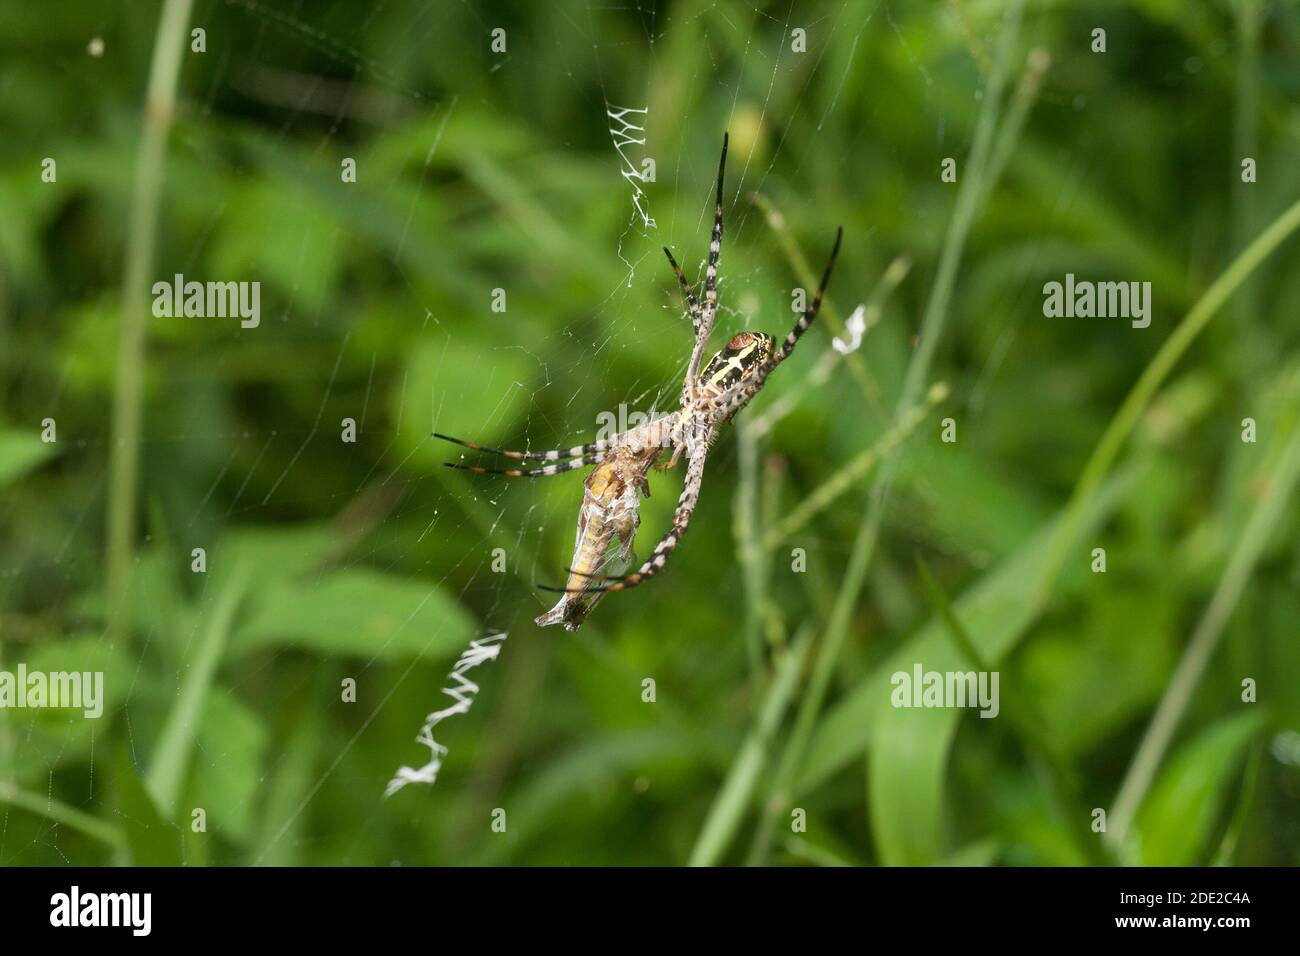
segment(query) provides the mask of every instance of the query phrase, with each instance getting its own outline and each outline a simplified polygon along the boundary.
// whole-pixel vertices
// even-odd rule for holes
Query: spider
[[[815,296],[778,348],[772,336],[762,332],[740,331],[704,364],[703,359],[718,311],[717,278],[723,230],[723,186],[729,137],[724,137],[718,172],[713,226],[701,301],[668,247],[663,248],[684,296],[695,337],[682,388],[679,410],[609,438],[570,448],[537,452],[500,450],[434,432],[435,437],[473,449],[518,460],[551,462],[532,469],[497,469],[447,462],[448,466],[482,474],[498,474],[511,477],[543,477],[596,465],[586,480],[573,561],[565,587],[538,586],[564,595],[553,609],[537,618],[538,625],[560,623],[574,631],[604,593],[635,587],[658,574],[688,528],[701,491],[707,452],[719,426],[728,422],[759,393],[771,372],[787,359],[817,315],[839,251],[843,233],[840,227]],[[632,573],[617,575],[602,574],[614,560],[628,561],[637,526],[640,496],[649,496],[647,472],[669,450],[672,456],[661,468],[673,468],[684,453],[690,461],[670,530],[661,538],[648,558]],[[615,537],[622,545],[616,557],[605,553]]]

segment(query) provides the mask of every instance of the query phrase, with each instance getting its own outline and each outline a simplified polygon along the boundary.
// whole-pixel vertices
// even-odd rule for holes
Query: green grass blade
[[[1179,723],[1265,546],[1272,536],[1300,477],[1300,427],[1298,423],[1267,485],[1267,489],[1255,508],[1233,550],[1207,609],[1201,618],[1136,752],[1119,790],[1109,821],[1107,840],[1114,846],[1121,845]]]
[[[767,609],[766,586],[769,564],[766,553],[759,543],[759,452],[757,438],[746,422],[737,427],[737,488],[733,500],[733,535],[736,541],[737,562],[741,570],[745,597],[742,629],[751,678],[757,695],[762,667],[762,640],[760,628]]]
[[[27,791],[10,782],[0,780],[0,802],[34,814],[55,823],[67,827],[115,848],[125,847],[125,837],[120,829],[90,814],[51,798]]]
[[[1250,749],[1234,812],[1213,859],[1213,866],[1232,866],[1232,860],[1249,817],[1259,781],[1261,764],[1263,760],[1263,745],[1258,739]]]
[[[234,617],[248,582],[248,570],[240,568],[232,572],[209,614],[208,623],[198,643],[189,667],[182,680],[179,693],[164,724],[145,779],[146,788],[166,819],[172,819],[176,811],[204,707],[229,635]]]
[[[923,626],[897,651],[852,688],[820,724],[810,744],[808,757],[796,786],[796,794],[810,791],[868,749],[874,739],[880,701],[888,702],[890,675],[896,670],[908,668],[917,660],[961,662],[941,620],[935,619]],[[1038,616],[1029,599],[1035,584],[1034,571],[1041,566],[1063,516],[1046,524],[1014,554],[967,589],[954,605],[980,654],[987,659],[1000,659],[1020,641]],[[1127,471],[1109,481],[1087,510],[1078,532],[1085,535],[1101,525],[1115,511],[1133,481]]]
[[[0,429],[0,486],[16,480],[38,467],[54,453],[57,446],[42,442],[36,433],[14,429]]]
[[[939,761],[962,713],[952,710],[952,726],[923,738],[914,748],[895,749],[892,738],[897,724],[916,720],[915,712],[890,710],[880,718],[871,752],[869,782],[869,809],[878,847],[901,844],[929,848],[929,853],[917,863],[937,860],[941,822],[939,815],[945,768]],[[1000,717],[1005,720],[1025,754],[1045,769],[1063,837],[1073,843],[1079,858],[1109,863],[1082,825],[1087,812],[1079,805],[1077,779],[1054,743],[1043,732],[1044,721],[1010,683],[999,685]],[[919,576],[963,663],[958,666],[984,672],[997,671],[999,660],[981,652],[919,553],[916,558]],[[939,768],[932,777],[916,771],[913,765],[918,755],[935,746],[930,764]],[[896,861],[886,857],[884,862],[906,862],[906,853],[898,852]],[[918,807],[934,807],[934,815],[928,818]]]
[[[1244,757],[1248,746],[1265,724],[1265,714],[1260,709],[1221,720],[1183,745],[1174,756],[1145,801],[1132,827],[1133,839],[1124,845],[1124,854],[1134,863],[1153,866],[1186,866],[1201,862],[1232,775]],[[1113,817],[1107,835],[1113,832]]]
[[[115,774],[113,784],[117,811],[122,819],[126,845],[128,853],[118,853],[117,858],[119,865],[129,863],[135,866],[181,866],[183,861],[182,846],[184,834],[174,823],[166,819],[140,777],[124,740],[119,739],[114,746]]]
[[[898,420],[896,424],[810,493],[778,523],[769,528],[762,541],[763,551],[770,552],[797,533],[817,515],[829,507],[910,436],[934,408],[948,397],[950,391],[946,383],[936,383],[929,391],[924,401],[912,407]]]
[[[1065,559],[1065,542],[1072,536],[1071,527],[1090,496],[1094,494],[1156,392],[1176,364],[1226,301],[1277,247],[1300,227],[1300,200],[1297,200],[1247,247],[1204,293],[1167,339],[1143,372],[1107,428],[1084,469],[1070,499],[1066,521],[1061,527],[1057,541],[1043,568],[1038,601],[1045,601]]]
[[[805,631],[793,643],[781,661],[753,727],[740,749],[711,808],[690,856],[690,866],[706,866],[716,863],[730,842],[751,802],[752,795],[767,758],[767,754],[803,670],[811,640],[811,631]]]

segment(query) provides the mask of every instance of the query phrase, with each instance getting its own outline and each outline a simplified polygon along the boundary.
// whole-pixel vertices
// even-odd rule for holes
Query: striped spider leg
[[[685,375],[682,395],[683,407],[691,401],[702,358],[715,322],[717,313],[717,276],[723,232],[723,190],[729,135],[725,133],[719,163],[715,199],[714,219],[705,274],[703,306],[697,301],[687,280],[666,246],[664,250],[678,278],[689,307],[695,338],[694,344]]]
[[[536,469],[499,469],[449,462],[444,462],[444,466],[480,474],[496,474],[512,477],[546,477],[601,462],[612,449],[625,445],[644,447],[664,440],[659,436],[668,423],[666,417],[616,435],[566,449],[554,449],[543,451],[527,451],[507,450],[484,445],[436,432],[432,433],[433,437],[477,451],[522,461],[545,461],[553,463]]]
[[[522,461],[546,461],[554,463],[540,468],[524,470],[514,469],[495,469],[449,462],[443,462],[448,467],[483,474],[499,474],[511,477],[546,477],[600,462],[607,450],[620,436],[610,439],[603,439],[566,449],[555,449],[539,452],[504,450],[434,432],[433,437],[477,451]]]
[[[670,264],[676,275],[688,307],[688,313],[692,322],[692,329],[698,338],[702,317],[699,303],[693,289],[673,255],[669,247],[664,246],[663,250],[667,257]]]

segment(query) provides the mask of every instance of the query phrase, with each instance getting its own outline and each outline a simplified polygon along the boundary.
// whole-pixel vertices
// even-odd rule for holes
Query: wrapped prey
[[[633,562],[633,543],[639,523],[639,507],[642,496],[649,497],[647,474],[662,450],[661,440],[673,423],[660,421],[643,428],[644,434],[615,446],[585,479],[583,500],[578,519],[573,556],[564,592],[553,608],[534,619],[539,626],[562,624],[566,630],[575,631],[604,595],[603,576],[621,575]]]

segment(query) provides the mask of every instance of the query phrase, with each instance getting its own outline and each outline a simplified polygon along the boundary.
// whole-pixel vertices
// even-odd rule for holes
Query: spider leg
[[[687,370],[684,387],[687,392],[692,391],[699,372],[700,364],[716,319],[717,307],[717,274],[723,230],[723,186],[729,136],[725,134],[719,165],[715,205],[715,213],[704,283],[704,303],[695,343]]]
[[[574,458],[605,451],[612,444],[612,439],[604,439],[566,449],[556,449],[537,452],[504,450],[434,432],[433,437],[475,450],[520,460],[557,461],[563,459]]]
[[[663,249],[677,277],[688,307],[693,329],[697,334],[702,320],[702,316],[699,303],[692,288],[669,248],[666,245]]]
[[[800,338],[816,318],[840,249],[844,229],[839,226],[833,248],[823,273],[819,286],[812,302],[800,317],[787,337],[771,364],[773,366],[783,361],[791,354]]]
[[[619,577],[601,577],[608,583],[601,586],[578,589],[570,589],[538,585],[542,590],[576,593],[625,590],[638,585],[655,576],[665,566],[668,556],[675,548],[686,531],[699,498],[708,444],[705,440],[700,445],[696,455],[690,459],[684,485],[674,514],[673,525],[636,572]]]
[[[708,419],[712,425],[727,421],[750,402],[762,388],[768,375],[791,354],[799,339],[817,316],[840,249],[842,238],[842,227],[837,232],[836,240],[813,301],[800,317],[779,350],[747,380],[741,382],[712,399],[709,404]]]
[[[578,469],[603,461],[604,452],[596,452],[564,462],[548,465],[540,468],[523,470],[517,469],[499,469],[448,462],[443,462],[446,467],[468,471],[478,474],[492,474],[510,477],[546,477]]]
[[[769,362],[769,364],[760,369],[751,379],[740,383],[723,392],[710,402],[707,414],[709,423],[714,425],[728,421],[742,408],[746,406],[763,387],[767,375],[775,366],[775,362]]]
[[[711,314],[716,314],[717,302],[717,275],[723,231],[723,192],[724,176],[729,135],[724,132],[724,140],[720,159],[715,200],[715,215],[705,276],[705,311]]]

